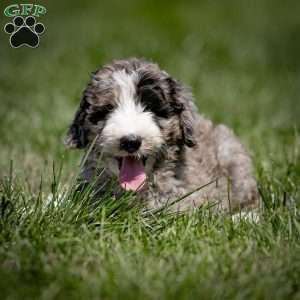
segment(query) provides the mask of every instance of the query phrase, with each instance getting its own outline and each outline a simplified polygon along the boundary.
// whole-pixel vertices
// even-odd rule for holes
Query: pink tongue
[[[122,159],[122,163],[121,168],[119,174],[119,180],[121,185],[125,190],[136,191],[140,188],[141,188],[143,184],[146,179],[145,169],[142,160],[139,160],[132,157],[125,157]]]

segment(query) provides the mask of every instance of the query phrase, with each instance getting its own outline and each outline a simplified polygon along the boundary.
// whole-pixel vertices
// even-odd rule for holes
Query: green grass
[[[47,26],[38,49],[10,49],[7,34],[1,31],[0,64],[0,282],[1,299],[213,299],[300,299],[300,189],[300,143],[298,129],[300,125],[300,21],[299,17],[300,5],[298,1],[178,1],[166,2],[129,0],[122,1],[52,1],[44,4],[49,12],[41,20]],[[78,171],[80,152],[65,151],[62,140],[90,73],[102,64],[114,59],[139,55],[156,61],[165,69],[192,88],[200,111],[216,122],[222,122],[232,127],[246,145],[254,161],[262,198],[261,219],[258,224],[243,219],[234,224],[227,213],[214,214],[205,206],[186,214],[169,214],[165,211],[148,214],[140,207],[129,207],[128,202],[133,196],[127,194],[114,202],[109,193],[97,203],[90,202],[89,192],[78,194],[72,190],[72,180]],[[58,204],[43,205],[49,194],[56,198]],[[69,186],[62,200],[57,196]],[[9,20],[1,16],[1,27]],[[3,1],[3,9],[10,1]]]

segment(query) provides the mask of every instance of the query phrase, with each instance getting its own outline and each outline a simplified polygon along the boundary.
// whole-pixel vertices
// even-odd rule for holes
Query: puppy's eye
[[[104,106],[95,108],[95,111],[91,113],[89,117],[89,121],[94,124],[97,124],[98,122],[99,121],[104,120],[107,116],[113,109],[113,105],[109,104],[105,105]]]
[[[141,101],[144,106],[146,111],[150,111],[156,115],[156,116],[164,118],[168,118],[172,112],[170,105],[163,100],[158,90],[150,89],[144,89],[142,92],[141,97]]]
[[[138,86],[138,88],[148,86],[150,86],[154,85],[155,82],[154,79],[147,77],[143,78],[142,78],[139,83]]]

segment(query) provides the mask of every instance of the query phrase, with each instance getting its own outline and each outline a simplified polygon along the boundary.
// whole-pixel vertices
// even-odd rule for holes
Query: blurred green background
[[[217,122],[221,122],[231,126],[247,146],[256,163],[268,163],[271,157],[279,160],[282,153],[286,153],[293,142],[295,130],[300,124],[300,107],[299,103],[300,77],[300,1],[294,1],[145,1],[137,0],[121,1],[112,0],[108,1],[36,1],[47,8],[47,14],[38,19],[47,26],[37,49],[26,48],[12,49],[9,44],[9,36],[2,30],[0,34],[0,97],[1,101],[0,120],[0,174],[6,173],[9,162],[13,158],[16,171],[33,178],[54,161],[64,160],[65,167],[70,170],[81,154],[76,151],[66,151],[61,143],[91,72],[110,60],[132,56],[143,57],[159,63],[161,67],[186,84],[191,86],[200,110],[203,114]],[[1,15],[1,27],[11,19]],[[1,1],[1,9],[5,8],[12,1]]]

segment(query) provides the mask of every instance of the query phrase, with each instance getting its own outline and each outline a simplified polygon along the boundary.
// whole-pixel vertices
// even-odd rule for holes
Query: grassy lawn
[[[7,33],[0,32],[0,269],[0,299],[263,299],[300,299],[300,136],[300,1],[294,1],[174,1],[72,1],[42,1],[49,13],[39,20],[47,26],[38,49],[23,48],[10,49]],[[81,152],[65,150],[62,141],[90,73],[111,59],[140,56],[156,61],[171,74],[192,87],[200,111],[216,122],[222,122],[233,128],[247,147],[254,161],[262,200],[259,224],[242,219],[234,223],[227,213],[212,214],[207,206],[186,214],[174,215],[164,211],[149,215],[140,208],[128,208],[128,194],[114,202],[109,193],[95,205],[89,201],[89,193],[79,195],[68,189],[62,202],[60,195],[71,182],[77,173]],[[49,194],[58,204],[43,205]],[[2,15],[1,20],[2,28],[9,19]],[[2,9],[12,2],[1,1]]]

